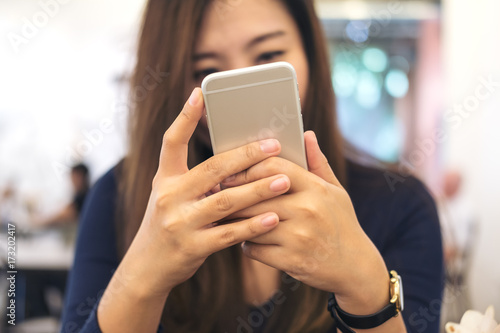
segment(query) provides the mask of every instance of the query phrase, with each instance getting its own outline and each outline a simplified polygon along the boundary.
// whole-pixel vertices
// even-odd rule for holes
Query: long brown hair
[[[193,72],[191,59],[204,13],[213,0],[150,0],[146,7],[139,41],[136,67],[132,80],[129,150],[119,174],[119,195],[117,209],[117,234],[119,253],[123,255],[137,232],[143,217],[151,189],[152,180],[157,169],[163,134],[179,113],[192,88],[190,77]],[[179,332],[204,332],[235,331],[237,327],[251,327],[259,323],[259,317],[267,317],[266,332],[324,332],[333,323],[326,310],[327,298],[326,293],[300,283],[284,273],[279,293],[283,302],[272,304],[273,310],[256,313],[250,312],[243,299],[241,267],[241,251],[238,245],[210,256],[193,277],[172,290],[165,306],[162,321],[168,331]],[[330,75],[329,61],[323,31],[315,12],[312,0],[283,0],[300,31],[309,64],[309,85],[304,107],[304,127],[315,131],[319,144],[340,181],[345,182],[346,164],[342,149],[343,141],[336,124],[335,100]],[[209,157],[211,153],[201,143],[196,133],[189,146],[189,165],[193,166]],[[157,86],[145,85],[152,76],[157,80]],[[232,4],[226,0],[214,0],[220,2],[221,8]]]

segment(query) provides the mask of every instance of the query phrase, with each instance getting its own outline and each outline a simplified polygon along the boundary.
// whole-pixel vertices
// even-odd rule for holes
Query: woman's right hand
[[[280,151],[279,141],[267,140],[252,143],[230,151],[216,155],[190,170],[187,166],[188,143],[203,113],[204,105],[200,89],[196,88],[180,114],[165,134],[160,157],[159,167],[153,181],[152,191],[143,221],[137,234],[122,262],[115,276],[123,281],[119,284],[133,288],[133,292],[142,298],[155,297],[165,298],[172,288],[190,278],[210,254],[266,233],[274,228],[280,222],[278,217],[274,212],[269,212],[243,220],[231,223],[218,225],[216,222],[235,212],[260,202],[287,192],[290,186],[290,180],[286,175],[278,174],[241,186],[219,191],[209,196],[205,195],[225,179],[252,166],[269,157],[278,155]]]

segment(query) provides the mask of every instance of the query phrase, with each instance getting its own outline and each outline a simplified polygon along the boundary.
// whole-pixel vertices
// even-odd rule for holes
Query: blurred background
[[[411,172],[418,175],[427,185],[437,200],[443,228],[447,266],[447,288],[443,303],[443,321],[458,321],[465,310],[472,308],[482,311],[491,303],[500,312],[500,211],[499,207],[500,179],[497,174],[500,169],[500,131],[496,128],[500,123],[500,2],[496,0],[390,1],[316,0],[318,13],[322,20],[328,40],[332,64],[332,79],[337,97],[340,126],[345,137],[360,149],[397,168],[387,181],[394,184],[403,180]],[[128,100],[127,79],[134,67],[136,37],[145,0],[109,1],[85,0],[0,0],[0,221],[2,225],[0,244],[2,267],[7,260],[7,235],[9,222],[16,225],[19,301],[16,316],[17,322],[36,332],[42,324],[56,332],[64,293],[65,277],[71,265],[78,212],[88,186],[124,156]],[[1,288],[7,287],[2,277]],[[0,301],[3,310],[6,299]],[[0,332],[5,329],[3,320]]]

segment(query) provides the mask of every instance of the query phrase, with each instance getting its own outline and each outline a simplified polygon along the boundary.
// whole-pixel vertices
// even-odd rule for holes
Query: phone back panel
[[[282,148],[280,156],[289,160],[307,169],[304,145],[302,121],[297,83],[295,72],[290,64],[281,62],[212,74],[206,77],[202,85],[212,146],[215,154],[227,151],[254,141],[271,138],[275,138],[280,141]]]

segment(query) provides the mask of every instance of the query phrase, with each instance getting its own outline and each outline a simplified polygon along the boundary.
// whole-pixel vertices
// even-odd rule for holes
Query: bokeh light
[[[386,76],[385,81],[385,87],[387,91],[392,97],[396,98],[400,98],[404,97],[407,93],[409,88],[409,83],[408,78],[405,72],[401,70],[397,69],[391,69]]]
[[[347,37],[356,43],[363,43],[367,41],[369,36],[369,33],[370,21],[350,21],[346,26],[345,30]]]
[[[394,56],[390,57],[389,62],[389,66],[392,68],[399,69],[405,72],[405,73],[409,73],[410,69],[410,65],[408,61],[405,57],[401,56],[397,55],[399,56]]]
[[[359,105],[363,107],[368,109],[373,108],[377,106],[380,100],[381,96],[381,80],[378,76],[371,72],[365,70],[359,73],[359,77],[356,94],[356,99]]]
[[[355,66],[349,63],[344,62],[340,62],[335,65],[333,72],[333,83],[336,94],[340,97],[349,97],[354,93],[356,86],[358,74]]]
[[[372,153],[378,158],[385,161],[392,162],[397,162],[398,160],[400,149],[401,151],[402,134],[396,120],[394,116],[388,116],[383,119],[383,124],[378,131],[372,146]]]
[[[362,57],[362,61],[365,67],[371,71],[378,73],[383,72],[387,68],[388,60],[387,56],[386,56],[385,52],[378,48],[367,48],[363,53]]]

